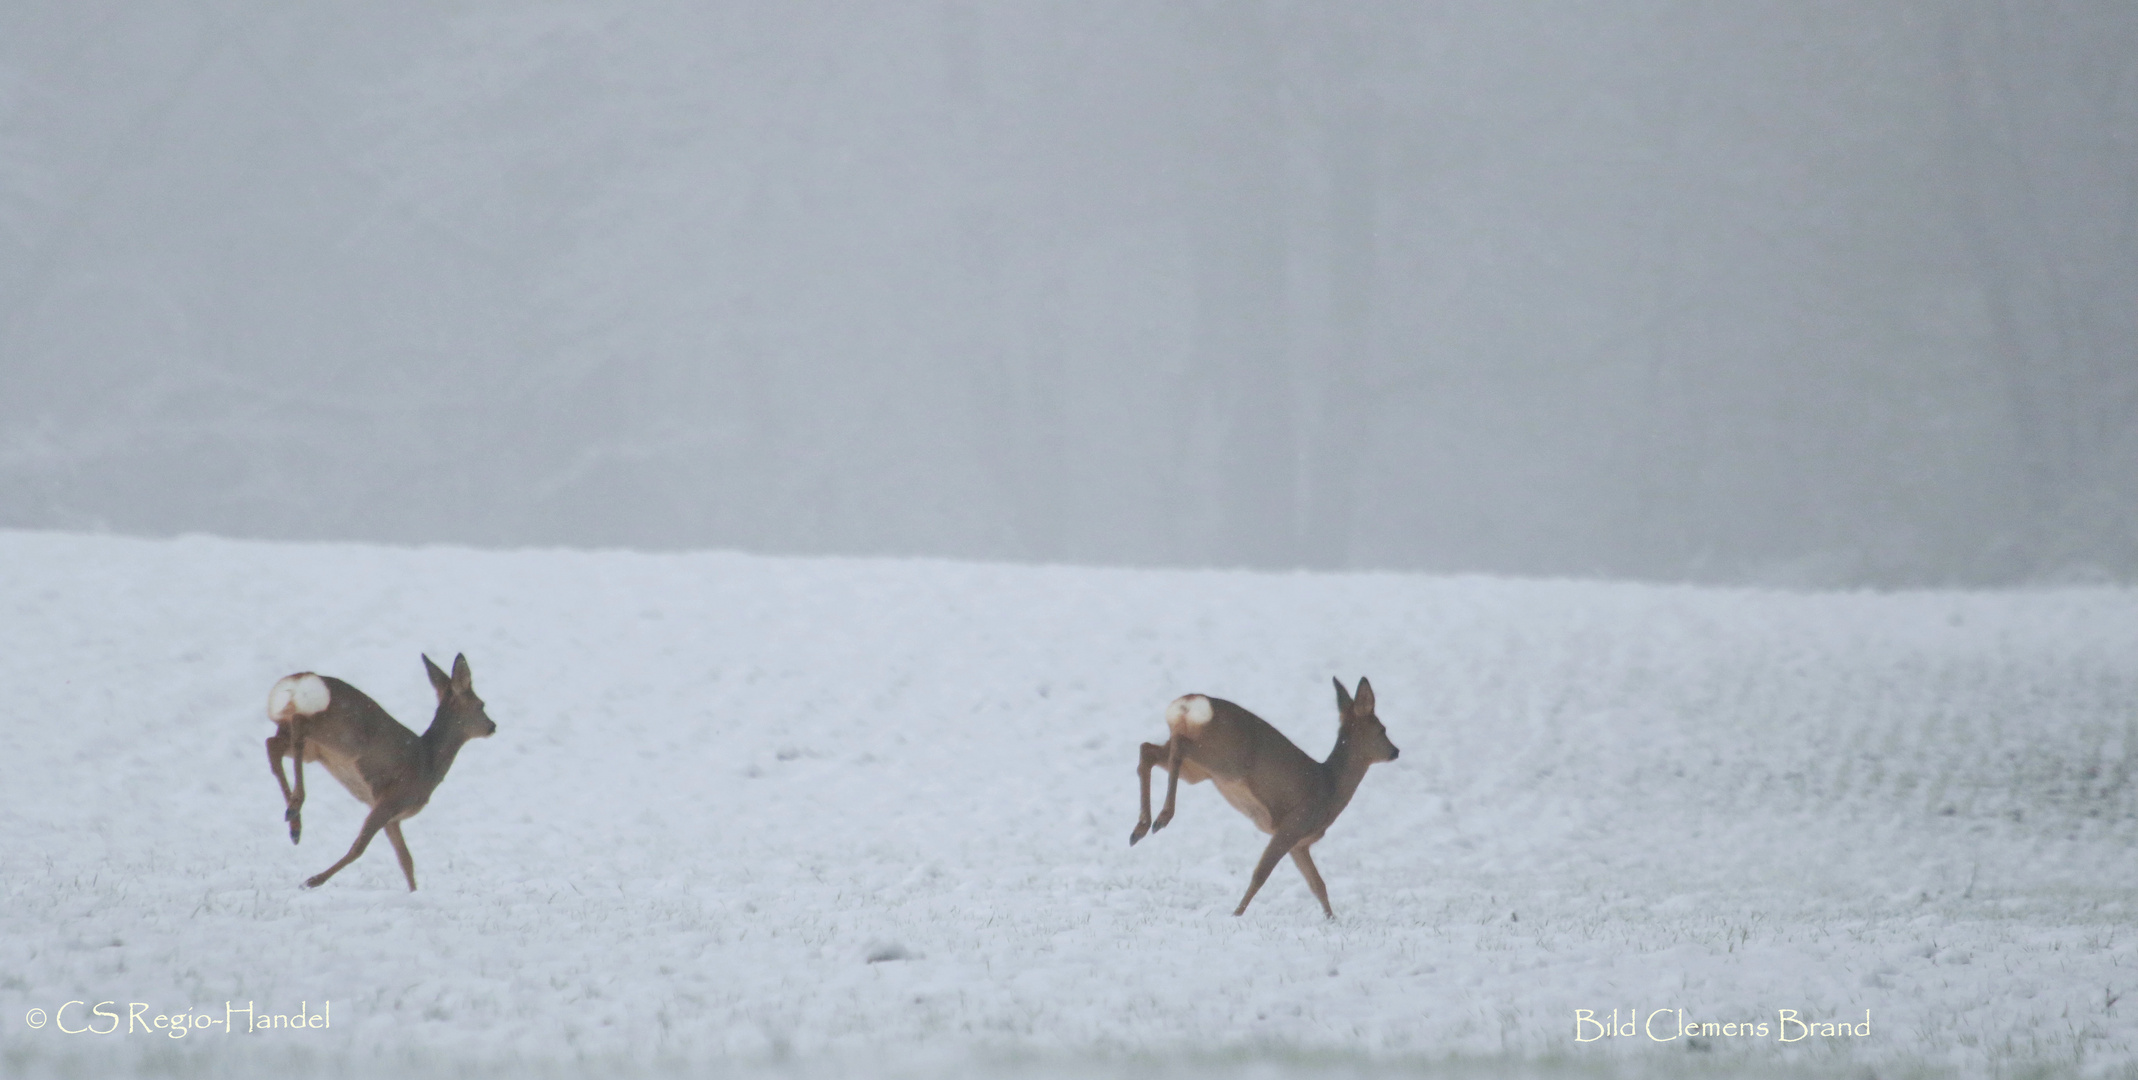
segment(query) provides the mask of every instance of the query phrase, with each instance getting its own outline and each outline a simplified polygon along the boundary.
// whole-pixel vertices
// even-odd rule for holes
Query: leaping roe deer
[[[1375,713],[1372,687],[1361,677],[1354,697],[1335,679],[1340,728],[1336,744],[1325,762],[1315,762],[1267,722],[1231,702],[1194,693],[1173,700],[1164,714],[1171,736],[1165,745],[1142,743],[1138,774],[1141,787],[1141,812],[1130,845],[1168,824],[1173,817],[1178,783],[1211,780],[1227,801],[1271,836],[1234,915],[1242,915],[1281,857],[1288,853],[1330,919],[1335,918],[1322,880],[1309,852],[1352,798],[1368,767],[1400,755]],[[1150,775],[1153,765],[1163,765],[1169,772],[1164,805],[1154,822],[1151,812]]]
[[[429,729],[420,737],[398,722],[361,691],[340,680],[307,672],[286,676],[272,687],[267,710],[278,731],[266,741],[267,753],[286,802],[286,819],[293,844],[300,840],[305,789],[304,761],[318,761],[359,800],[372,808],[349,852],[331,867],[305,881],[306,888],[316,888],[359,857],[382,829],[392,844],[411,891],[416,889],[412,858],[401,832],[400,822],[422,810],[467,740],[491,736],[497,730],[472,688],[470,671],[464,655],[456,656],[450,676],[424,656],[423,663],[440,702]],[[295,760],[296,782],[293,788],[284,774],[282,759],[287,756]]]

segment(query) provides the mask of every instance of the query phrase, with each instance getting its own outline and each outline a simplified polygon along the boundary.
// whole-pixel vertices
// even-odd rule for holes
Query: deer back
[[[1267,721],[1231,701],[1190,694],[1169,707],[1167,720],[1174,737],[1184,742],[1185,757],[1212,777],[1223,795],[1265,831],[1308,802],[1327,799],[1333,787],[1322,764],[1307,755]]]
[[[282,727],[300,726],[305,761],[318,762],[361,802],[374,806],[380,793],[422,775],[426,757],[420,738],[357,688],[334,677],[305,673],[282,679],[271,696],[270,716]]]

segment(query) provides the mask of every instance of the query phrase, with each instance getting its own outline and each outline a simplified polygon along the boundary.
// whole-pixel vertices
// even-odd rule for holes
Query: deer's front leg
[[[1129,842],[1133,846],[1152,830],[1152,816],[1150,790],[1150,770],[1164,759],[1166,748],[1157,744],[1143,743],[1139,753],[1138,775],[1140,790],[1140,813]]]
[[[367,816],[359,835],[347,853],[329,869],[307,880],[305,888],[316,888],[363,854],[372,838],[391,821],[398,809],[382,802]]]
[[[1335,917],[1329,901],[1324,883],[1309,853],[1309,843],[1302,843],[1292,849],[1290,853],[1295,865],[1305,878],[1315,896],[1323,908],[1327,918],[1333,920]]]
[[[416,891],[416,887],[412,857],[406,844],[398,820],[390,820],[384,826],[384,831],[393,847],[411,892]]]
[[[1269,877],[1277,862],[1309,835],[1309,830],[1302,825],[1301,815],[1296,815],[1278,824],[1255,869],[1248,889],[1234,912],[1235,916],[1243,915],[1251,901]]]

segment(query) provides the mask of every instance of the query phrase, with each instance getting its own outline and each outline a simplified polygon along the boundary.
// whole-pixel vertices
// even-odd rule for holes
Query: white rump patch
[[[322,679],[314,673],[301,673],[282,678],[272,688],[268,703],[269,718],[278,724],[286,723],[296,716],[309,716],[325,711],[330,703],[330,691]]]
[[[1167,706],[1165,717],[1169,729],[1178,731],[1183,727],[1199,727],[1209,722],[1214,715],[1208,697],[1198,694],[1192,694],[1177,698]]]

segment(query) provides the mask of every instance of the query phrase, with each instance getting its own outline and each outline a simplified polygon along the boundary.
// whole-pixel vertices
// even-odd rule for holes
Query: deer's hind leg
[[[301,753],[293,745],[294,737],[289,728],[278,726],[277,733],[266,740],[266,748],[272,769],[285,800],[285,817],[293,844],[298,843],[301,835],[301,807],[303,799],[303,773]],[[281,761],[286,754],[294,759],[298,782],[294,791],[287,777]]]
[[[1146,742],[1141,745],[1137,770],[1140,790],[1140,813],[1129,842],[1133,846],[1152,831],[1152,815],[1150,789],[1150,773],[1153,766],[1164,761],[1167,751],[1166,747]]]
[[[1178,784],[1183,781],[1193,784],[1209,779],[1210,774],[1186,755],[1186,741],[1176,736],[1163,745],[1147,743],[1141,744],[1138,770],[1141,800],[1139,819],[1130,840],[1132,846],[1149,833],[1164,828],[1174,817]],[[1150,769],[1160,764],[1168,770],[1168,780],[1164,804],[1154,822],[1150,802]]]
[[[1165,765],[1169,774],[1164,803],[1152,826],[1153,831],[1164,828],[1174,818],[1176,803],[1177,791],[1185,761],[1187,742],[1177,734],[1171,737],[1165,747],[1167,754]]]

